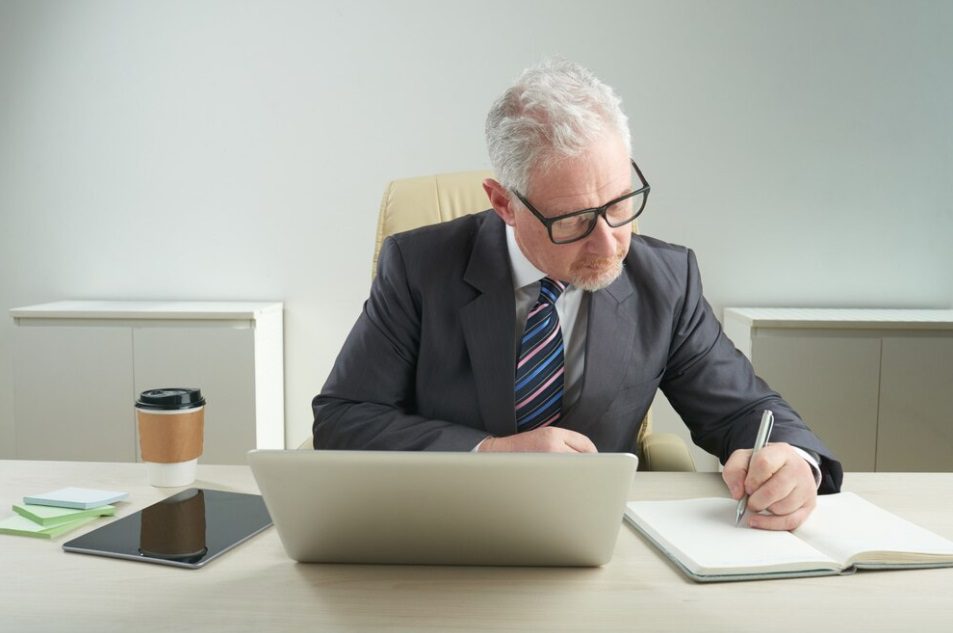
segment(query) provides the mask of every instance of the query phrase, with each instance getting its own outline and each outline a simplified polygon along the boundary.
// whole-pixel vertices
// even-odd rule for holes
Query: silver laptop
[[[598,566],[610,561],[621,525],[624,508],[638,461],[632,454],[463,453],[365,451],[252,450],[247,458],[288,556],[299,562],[543,566]]]

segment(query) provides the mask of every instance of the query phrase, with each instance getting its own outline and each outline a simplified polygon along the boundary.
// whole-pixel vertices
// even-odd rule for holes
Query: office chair
[[[382,198],[378,222],[376,241],[372,263],[372,276],[376,273],[378,255],[384,239],[395,233],[453,219],[490,208],[482,184],[483,180],[494,175],[488,171],[468,171],[399,179],[389,183]],[[694,471],[694,463],[687,447],[680,437],[671,433],[653,433],[650,411],[643,420],[637,439],[638,447],[633,447],[641,455],[640,468],[644,470],[667,471]],[[313,445],[309,439],[300,448],[309,448]],[[633,232],[637,232],[637,225],[633,222]]]

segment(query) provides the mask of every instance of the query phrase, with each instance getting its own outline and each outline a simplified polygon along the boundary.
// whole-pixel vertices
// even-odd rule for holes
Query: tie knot
[[[539,302],[547,302],[555,305],[556,301],[566,288],[566,284],[560,281],[554,280],[548,277],[546,277],[541,280]]]

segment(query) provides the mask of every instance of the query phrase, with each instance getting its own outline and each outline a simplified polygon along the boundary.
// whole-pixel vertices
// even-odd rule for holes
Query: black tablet
[[[196,488],[190,488],[132,514],[121,518],[79,537],[64,543],[63,549],[68,552],[91,554],[189,568],[198,568],[270,526],[272,522],[261,496],[257,495]]]

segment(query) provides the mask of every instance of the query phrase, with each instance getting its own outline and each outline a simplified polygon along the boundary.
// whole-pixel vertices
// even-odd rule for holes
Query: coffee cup
[[[203,451],[204,435],[204,409],[206,402],[199,388],[162,388],[148,390],[141,393],[136,403],[136,408],[141,458],[146,465],[149,483],[157,487],[185,487],[195,481],[197,462]]]

